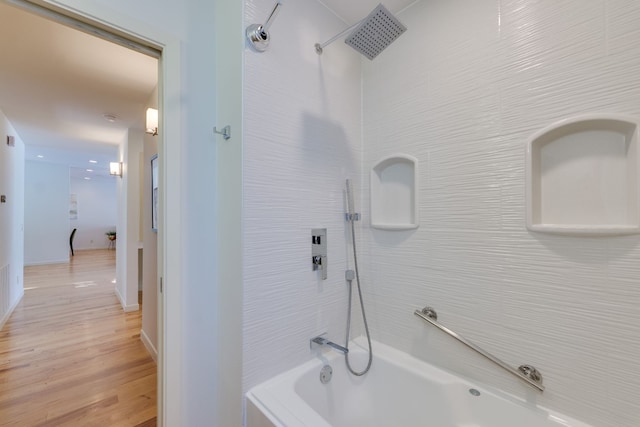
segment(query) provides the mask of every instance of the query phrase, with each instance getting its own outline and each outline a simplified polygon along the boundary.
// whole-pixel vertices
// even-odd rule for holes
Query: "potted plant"
[[[116,240],[116,231],[114,230],[109,230],[111,231],[107,231],[105,234],[111,242]]]

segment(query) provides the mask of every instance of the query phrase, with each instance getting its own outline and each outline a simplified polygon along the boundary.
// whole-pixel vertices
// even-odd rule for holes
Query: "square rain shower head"
[[[406,27],[401,23],[380,3],[366,18],[362,20],[346,39],[345,43],[349,45],[369,59],[372,60],[382,51],[406,31]]]

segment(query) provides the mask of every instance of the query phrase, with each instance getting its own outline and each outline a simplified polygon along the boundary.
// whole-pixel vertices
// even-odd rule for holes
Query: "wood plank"
[[[51,266],[34,266],[25,268],[25,295],[0,334],[0,426],[94,426],[151,427],[156,425],[156,399],[157,367],[140,340],[141,312],[124,313],[114,293],[115,263],[115,251],[109,250],[77,251],[70,263]]]

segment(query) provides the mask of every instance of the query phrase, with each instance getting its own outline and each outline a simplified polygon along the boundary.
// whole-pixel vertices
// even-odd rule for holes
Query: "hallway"
[[[114,293],[115,251],[103,250],[77,251],[70,264],[25,267],[25,295],[0,334],[0,426],[101,426],[148,427],[156,425],[156,365],[140,340],[141,312],[124,313]]]

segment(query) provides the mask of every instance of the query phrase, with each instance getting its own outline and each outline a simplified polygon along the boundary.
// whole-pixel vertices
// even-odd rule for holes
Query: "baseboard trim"
[[[109,246],[95,246],[93,247],[82,247],[74,248],[74,252],[83,251],[102,250],[106,250],[110,249]]]
[[[56,260],[42,261],[30,262],[26,262],[25,261],[24,266],[34,266],[49,265],[62,264],[69,263],[70,259],[68,258],[66,259]]]
[[[141,340],[153,359],[157,364],[157,351],[146,333],[143,329],[141,329],[140,334],[140,336]]]
[[[20,295],[16,300],[9,308],[5,314],[0,321],[0,331],[3,329],[6,323],[9,319],[13,312],[17,306],[21,301],[24,295],[24,291],[23,289]]]
[[[126,305],[125,301],[118,289],[119,288],[115,287],[114,290],[117,297],[122,307],[124,312],[129,312],[138,311],[139,309],[139,304],[137,303],[129,305]]]

